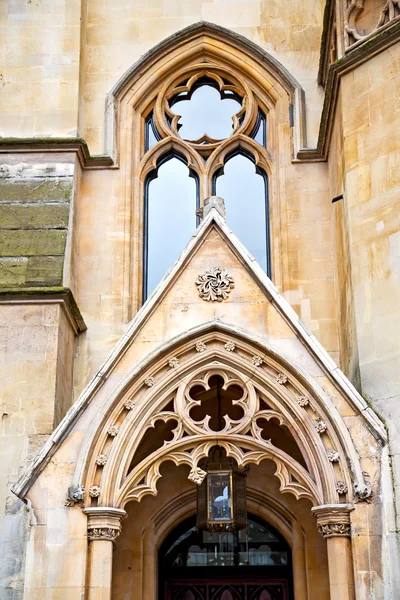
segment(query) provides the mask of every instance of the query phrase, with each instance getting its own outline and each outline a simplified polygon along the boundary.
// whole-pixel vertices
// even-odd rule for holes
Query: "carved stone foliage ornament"
[[[192,481],[197,485],[201,485],[201,484],[207,475],[207,472],[197,466],[192,468],[189,474],[188,479]]]
[[[350,523],[329,523],[327,524],[322,524],[318,525],[318,529],[321,535],[326,538],[329,537],[350,537]]]
[[[302,395],[297,398],[297,402],[299,405],[300,406],[304,408],[305,407],[309,405],[309,401],[307,397],[303,395]]]
[[[320,418],[319,417],[316,421],[315,426],[317,433],[321,434],[327,431],[327,426],[325,422]]]
[[[336,488],[337,492],[339,495],[343,495],[347,493],[348,491],[348,487],[346,483],[342,481],[337,481]]]
[[[89,488],[89,493],[90,497],[94,498],[98,498],[100,495],[101,491],[99,486],[91,486],[90,490]]]
[[[108,430],[108,434],[113,437],[114,437],[118,434],[120,429],[118,425],[111,425]]]
[[[96,460],[96,464],[100,466],[104,466],[107,462],[107,457],[105,454],[101,454],[97,456]]]
[[[177,368],[179,366],[180,362],[178,358],[177,357],[173,357],[169,360],[168,364],[170,368]]]
[[[200,341],[196,343],[196,351],[200,353],[206,351],[207,347],[205,343],[201,341]]]
[[[254,355],[252,358],[252,362],[255,367],[258,367],[262,365],[263,363],[263,358],[259,355]]]
[[[225,350],[229,352],[234,352],[236,348],[236,344],[232,341],[227,341],[224,346]]]
[[[146,386],[150,387],[154,386],[155,382],[155,378],[153,376],[149,376],[151,377],[146,378],[144,382]]]
[[[114,542],[121,532],[117,529],[109,528],[103,527],[105,528],[98,528],[88,529],[88,533],[87,533],[89,541],[102,540],[106,540]]]
[[[213,301],[221,302],[227,299],[231,291],[234,287],[234,281],[232,277],[228,275],[225,269],[221,267],[213,267],[201,275],[199,275],[195,282],[198,288],[199,297],[208,302],[215,302]]]
[[[276,380],[278,384],[283,385],[287,383],[288,382],[288,378],[286,374],[280,373],[276,376]]]
[[[332,463],[338,462],[340,458],[340,453],[334,450],[330,450],[329,452],[328,450],[327,456],[328,460]]]
[[[85,491],[85,486],[70,486],[68,489],[67,498],[64,505],[68,507],[72,507],[76,505],[83,506],[83,503]]]
[[[126,410],[131,410],[133,409],[135,405],[135,401],[132,399],[127,399],[124,403],[124,408],[128,409]]]

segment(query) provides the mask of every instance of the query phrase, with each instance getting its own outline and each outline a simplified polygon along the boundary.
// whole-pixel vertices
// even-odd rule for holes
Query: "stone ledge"
[[[83,169],[114,168],[118,168],[111,156],[103,155],[92,156],[84,139],[78,137],[64,138],[40,138],[30,137],[26,138],[0,137],[0,153],[6,153],[13,152],[17,153],[36,152],[76,152]]]
[[[47,304],[52,303],[61,304],[74,330],[76,335],[86,331],[87,327],[72,293],[70,289],[65,287],[58,287],[14,288],[0,288],[0,304]]]

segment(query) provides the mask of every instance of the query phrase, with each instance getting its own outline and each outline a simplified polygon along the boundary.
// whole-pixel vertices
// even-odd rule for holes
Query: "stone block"
[[[62,285],[64,257],[62,256],[39,256],[35,257],[29,257],[28,270],[26,280],[26,285],[39,286],[45,285],[52,286]]]
[[[50,178],[46,179],[38,178],[26,179],[0,178],[0,202],[67,202],[71,200],[72,190],[72,178],[68,177],[63,177],[59,178]]]
[[[42,204],[37,203],[33,204],[13,204],[0,204],[0,223],[2,229],[10,230],[21,229],[25,230],[34,229],[56,229],[67,228],[69,216],[69,203],[56,203],[52,204],[48,203]]]
[[[3,230],[0,234],[0,256],[9,257],[16,257],[42,255],[47,256],[56,256],[63,255],[65,246],[67,232],[64,230],[45,230]]]
[[[0,285],[10,287],[24,285],[27,277],[28,261],[28,257],[21,257],[19,258],[2,258],[0,261]]]

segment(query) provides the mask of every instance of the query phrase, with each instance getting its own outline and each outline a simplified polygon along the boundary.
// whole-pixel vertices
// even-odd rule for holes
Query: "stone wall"
[[[0,288],[19,288],[23,287],[62,286],[64,281],[63,277],[65,253],[72,200],[74,164],[69,162],[49,162],[49,157],[34,157],[30,155],[24,161],[24,157],[2,157],[0,171]]]

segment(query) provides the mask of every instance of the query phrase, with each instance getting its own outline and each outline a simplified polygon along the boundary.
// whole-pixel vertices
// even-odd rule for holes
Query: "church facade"
[[[7,600],[394,600],[400,597],[400,433],[400,307],[400,3],[394,0],[200,1],[7,0],[1,9],[3,53],[0,135],[0,295],[1,359],[0,598]]]

